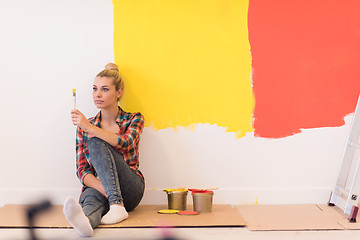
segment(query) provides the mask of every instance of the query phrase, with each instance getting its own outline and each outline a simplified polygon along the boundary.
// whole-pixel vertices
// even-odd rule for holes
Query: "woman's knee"
[[[92,137],[88,142],[87,144],[91,158],[91,161],[94,163],[99,157],[102,159],[103,155],[104,157],[107,152],[108,154],[109,146],[105,141],[104,141],[99,138],[95,137]]]
[[[80,197],[79,202],[82,206],[87,205],[91,205],[98,206],[102,205],[107,202],[107,200],[100,192],[93,188],[87,187],[86,187]]]
[[[105,144],[105,143],[106,142],[101,139],[97,137],[94,137],[90,138],[87,142],[88,148],[92,149]]]

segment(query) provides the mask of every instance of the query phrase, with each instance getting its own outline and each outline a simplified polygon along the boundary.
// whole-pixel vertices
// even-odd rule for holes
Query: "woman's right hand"
[[[91,127],[92,125],[80,111],[76,109],[74,109],[71,111],[71,115],[72,121],[74,125],[79,127],[83,130],[87,132],[88,127]]]

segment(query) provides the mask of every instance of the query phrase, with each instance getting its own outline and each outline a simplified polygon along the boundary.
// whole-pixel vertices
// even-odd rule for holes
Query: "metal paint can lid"
[[[163,191],[167,193],[178,192],[182,192],[186,193],[189,191],[187,189],[181,188],[177,189],[173,189],[169,188],[171,189],[164,189]]]
[[[200,193],[201,194],[208,194],[213,195],[214,193],[213,191],[200,189],[190,189],[188,190],[192,192],[192,195]]]
[[[159,210],[158,213],[163,214],[175,214],[179,212],[179,210],[167,209],[162,209],[164,210]]]
[[[183,215],[197,215],[200,213],[196,211],[180,211],[176,214]]]

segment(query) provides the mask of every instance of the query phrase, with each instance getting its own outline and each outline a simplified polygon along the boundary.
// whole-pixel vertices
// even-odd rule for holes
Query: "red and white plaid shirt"
[[[144,180],[144,178],[142,174],[138,168],[139,166],[139,153],[138,149],[139,145],[140,135],[143,129],[144,123],[144,118],[141,113],[129,113],[124,111],[119,107],[118,115],[115,122],[119,125],[118,140],[118,145],[114,147],[119,153],[123,155],[124,159],[131,168],[135,170],[140,177]],[[87,141],[93,136],[84,131],[78,127],[76,133],[76,166],[77,170],[76,174],[82,184],[84,185],[83,179],[86,175],[90,173],[96,176],[95,170],[91,164],[91,160],[89,155],[89,151],[87,145]],[[100,128],[101,116],[101,110],[96,116],[88,119],[90,123]]]

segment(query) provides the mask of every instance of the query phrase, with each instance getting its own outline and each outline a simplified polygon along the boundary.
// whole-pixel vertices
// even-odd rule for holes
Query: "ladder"
[[[348,140],[346,145],[340,170],[338,176],[336,184],[332,192],[328,205],[333,206],[337,206],[344,211],[344,213],[350,216],[349,219],[350,222],[356,222],[356,218],[357,214],[359,208],[358,205],[360,194],[360,125],[360,96],[359,96],[356,108],[355,113],[352,120],[350,132],[348,136]]]

